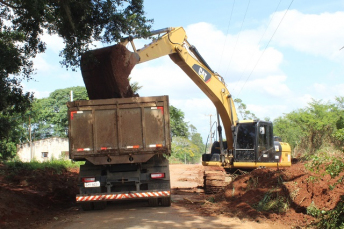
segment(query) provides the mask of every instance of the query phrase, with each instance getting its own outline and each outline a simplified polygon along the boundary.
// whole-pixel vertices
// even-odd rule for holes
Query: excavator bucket
[[[93,100],[94,99],[123,98],[136,96],[131,89],[128,78],[133,68],[139,61],[139,56],[135,53],[131,52],[123,45],[118,44],[111,46],[86,52],[81,58],[81,70],[83,79],[88,93],[89,99]]]

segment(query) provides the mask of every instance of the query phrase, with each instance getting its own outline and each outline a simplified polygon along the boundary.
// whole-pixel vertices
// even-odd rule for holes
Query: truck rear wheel
[[[107,202],[106,201],[103,201],[99,202],[95,202],[93,203],[94,207],[94,210],[102,210],[106,208],[107,204]]]
[[[153,199],[148,199],[148,202],[149,206],[154,207],[158,206],[158,199],[156,198],[151,198]]]
[[[171,197],[164,197],[166,198],[162,198],[161,201],[161,206],[167,207],[171,206]]]
[[[93,203],[89,202],[85,203],[81,203],[81,208],[85,211],[90,211],[94,209]]]

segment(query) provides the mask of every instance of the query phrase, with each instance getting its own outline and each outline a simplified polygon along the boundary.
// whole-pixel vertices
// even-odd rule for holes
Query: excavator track
[[[204,182],[204,193],[209,194],[214,194],[219,192],[223,190],[232,180],[229,173],[228,175],[223,167],[215,166],[205,166],[204,169],[204,174],[203,178]]]

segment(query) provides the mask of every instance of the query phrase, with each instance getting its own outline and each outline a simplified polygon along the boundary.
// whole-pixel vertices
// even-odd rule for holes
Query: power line
[[[235,1],[235,0],[233,2],[233,3],[231,12],[229,22],[227,27],[227,31],[224,44],[223,46],[221,55],[218,67],[218,69],[220,68],[223,55],[225,47],[226,47],[227,38],[229,31],[230,24],[232,17],[234,7]]]
[[[282,0],[280,0],[273,14],[271,15],[273,15],[270,19],[267,26],[264,31],[258,43],[258,48],[260,44],[264,37],[266,32],[270,25],[275,15],[276,11],[277,11]],[[246,65],[240,77],[238,82],[236,84],[233,90],[234,91],[238,85],[240,80],[241,80],[243,76],[246,71],[247,68],[253,57],[253,51],[250,56],[250,58],[246,63]]]
[[[252,74],[259,62],[266,50],[275,34],[279,27],[285,17],[291,6],[294,0],[292,0],[288,7],[279,23],[271,37],[264,49],[262,53],[256,63],[254,67],[250,73],[244,84],[240,90],[238,94],[239,95],[244,87],[251,76]]]
[[[244,22],[247,14],[250,3],[250,0],[249,0],[247,5],[243,20],[241,24],[240,30],[237,38],[236,41],[231,57],[225,74],[226,75],[229,69],[231,62],[232,59],[237,45],[238,41],[239,38],[241,33]]]

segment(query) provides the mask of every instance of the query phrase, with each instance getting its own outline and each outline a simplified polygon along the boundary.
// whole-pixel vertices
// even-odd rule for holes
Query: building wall
[[[68,159],[69,143],[67,138],[66,138],[52,137],[54,138],[50,138],[36,141],[32,142],[32,158],[29,156],[31,155],[30,150],[30,145],[29,143],[17,145],[17,155],[20,160],[24,162],[28,162],[32,160],[29,159],[31,159],[42,162],[45,161],[53,159],[51,158],[57,159],[64,158]]]

